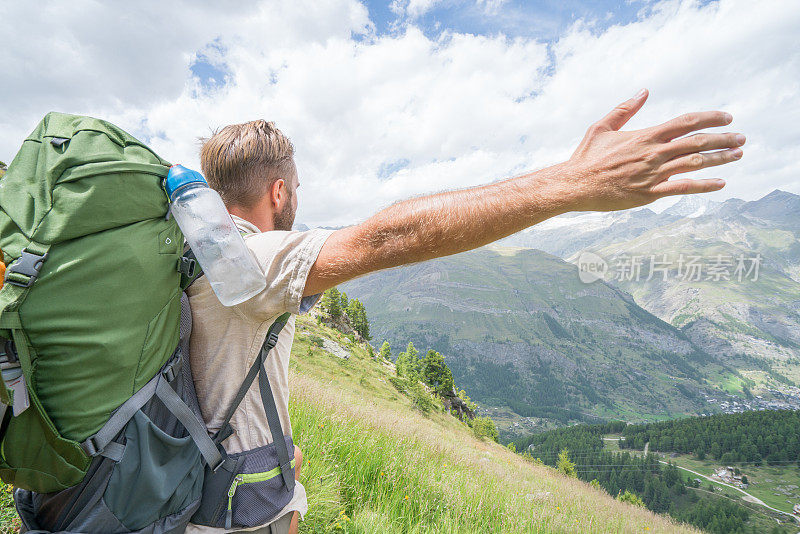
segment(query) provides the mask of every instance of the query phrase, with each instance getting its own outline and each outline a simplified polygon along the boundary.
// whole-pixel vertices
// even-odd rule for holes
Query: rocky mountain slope
[[[719,204],[712,203],[688,216],[659,225],[633,238],[610,243],[598,241],[587,249],[602,257],[609,264],[608,281],[633,294],[637,303],[655,315],[681,329],[694,343],[740,370],[753,388],[776,387],[800,382],[800,196],[777,190],[757,201],[747,202],[735,199]],[[570,261],[581,263],[581,252],[570,255]],[[633,265],[639,263],[641,271],[634,273]]]
[[[506,435],[533,430],[544,419],[561,421],[592,420],[598,417],[639,420],[669,417],[708,410],[701,393],[711,382],[731,379],[733,374],[700,349],[679,330],[639,307],[630,295],[607,283],[583,284],[574,265],[537,250],[502,247],[486,247],[476,251],[373,274],[345,284],[341,288],[367,305],[374,340],[388,339],[397,353],[410,340],[421,350],[432,348],[444,354],[455,378],[477,402],[489,405]]]

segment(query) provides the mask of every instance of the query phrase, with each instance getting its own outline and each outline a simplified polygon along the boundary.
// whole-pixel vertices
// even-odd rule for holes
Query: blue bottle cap
[[[164,182],[164,188],[171,201],[174,201],[173,194],[180,188],[190,183],[202,183],[207,185],[207,182],[201,173],[187,168],[181,165],[173,165],[169,170],[168,175]]]

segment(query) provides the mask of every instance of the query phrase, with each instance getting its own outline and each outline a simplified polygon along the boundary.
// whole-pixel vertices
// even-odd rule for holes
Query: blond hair
[[[293,158],[294,148],[290,140],[273,123],[261,119],[240,124],[229,125],[216,131],[210,138],[204,139],[201,151],[201,164],[202,170],[210,186],[218,192],[227,206],[252,207],[268,190],[277,179],[281,178],[288,181],[296,171]]]

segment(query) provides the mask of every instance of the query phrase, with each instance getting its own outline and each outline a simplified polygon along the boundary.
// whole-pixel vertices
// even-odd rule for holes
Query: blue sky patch
[[[404,158],[393,161],[387,162],[383,162],[380,167],[378,171],[378,178],[381,180],[386,180],[390,178],[393,174],[405,168],[410,164],[410,160]]]
[[[196,58],[190,65],[190,70],[193,76],[197,78],[204,89],[211,90],[221,87],[229,80],[231,73],[227,65],[224,61],[225,48],[216,40],[209,44],[196,54]]]
[[[420,27],[431,39],[448,30],[456,32],[487,35],[504,34],[510,37],[533,38],[542,41],[555,41],[573,24],[580,19],[593,24],[599,32],[615,24],[624,24],[637,20],[640,10],[647,10],[650,3],[646,0],[603,0],[597,1],[575,0],[508,0],[490,8],[492,2],[473,0],[438,0],[429,11],[416,19],[394,12],[391,7],[392,2],[383,0],[368,0],[366,4],[378,34],[391,33],[402,29],[404,24],[411,23]],[[398,5],[404,7],[409,3],[404,0]]]

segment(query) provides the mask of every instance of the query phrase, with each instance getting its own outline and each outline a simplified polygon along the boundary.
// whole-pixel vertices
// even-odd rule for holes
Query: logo
[[[581,282],[588,284],[605,278],[608,268],[608,263],[600,256],[592,252],[584,251],[579,255],[578,262],[579,278]]]

